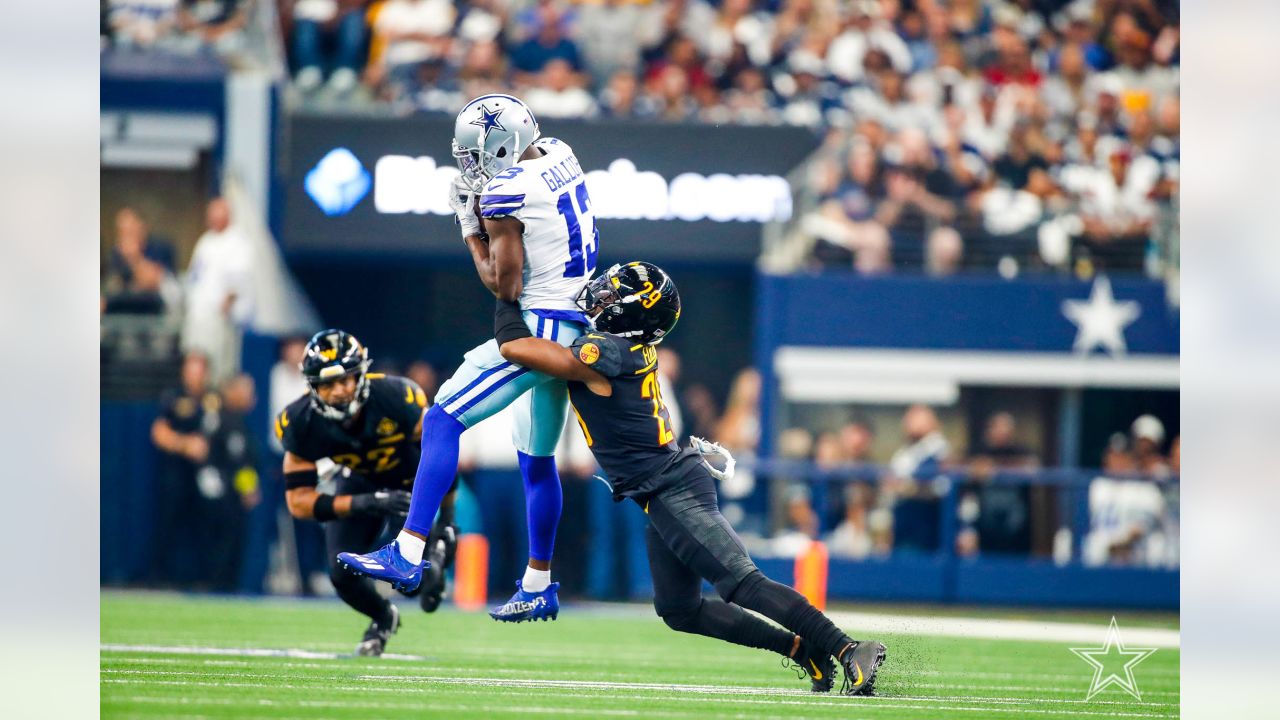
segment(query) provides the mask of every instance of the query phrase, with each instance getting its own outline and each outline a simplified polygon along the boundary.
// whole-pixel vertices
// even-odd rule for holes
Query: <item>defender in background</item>
[[[399,530],[407,513],[420,451],[422,418],[426,405],[425,393],[409,379],[366,372],[370,363],[368,351],[354,336],[336,328],[317,333],[308,343],[300,366],[309,386],[308,394],[289,404],[275,420],[275,431],[285,451],[283,464],[288,510],[296,518],[323,522],[330,576],[337,593],[349,606],[372,619],[356,652],[368,656],[381,655],[391,634],[397,631],[401,621],[396,606],[379,595],[372,581],[340,566],[334,557],[339,550],[352,547],[375,548],[381,539]],[[433,570],[420,588],[422,609],[432,613],[439,605],[445,590],[444,569],[452,562],[457,534],[453,522],[453,490],[443,504],[429,542]],[[320,492],[317,463],[326,457],[335,464],[333,494]]]

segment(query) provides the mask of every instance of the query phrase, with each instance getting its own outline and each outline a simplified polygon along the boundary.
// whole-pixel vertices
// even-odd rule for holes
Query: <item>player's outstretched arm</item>
[[[500,299],[495,306],[495,336],[504,359],[535,371],[566,380],[583,382],[596,394],[608,396],[612,393],[611,384],[607,378],[581,362],[572,350],[549,340],[533,337],[524,321],[518,304]]]
[[[500,351],[504,359],[535,371],[567,380],[579,381],[590,384],[597,381],[607,386],[609,382],[606,378],[580,362],[572,350],[549,340],[532,337],[506,341],[500,347]]]

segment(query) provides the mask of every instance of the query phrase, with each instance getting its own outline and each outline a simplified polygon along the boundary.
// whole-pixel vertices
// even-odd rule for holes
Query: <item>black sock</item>
[[[794,589],[773,581],[756,571],[741,583],[731,599],[733,603],[762,614],[803,638],[812,647],[831,656],[838,656],[845,646],[854,641]]]
[[[330,574],[335,590],[341,599],[348,605],[381,625],[385,624],[390,618],[390,602],[383,598],[377,591],[374,581],[366,577],[360,577],[345,570]]]
[[[668,626],[678,631],[702,635],[749,647],[772,651],[784,656],[789,656],[794,645],[794,635],[765,622],[746,612],[740,607],[717,600],[703,599],[695,610],[683,612],[668,612],[662,616]]]

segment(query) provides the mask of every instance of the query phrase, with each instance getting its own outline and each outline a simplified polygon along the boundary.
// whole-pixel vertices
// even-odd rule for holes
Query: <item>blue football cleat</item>
[[[517,591],[508,602],[490,611],[490,616],[497,621],[508,622],[519,622],[539,620],[555,620],[558,616],[559,606],[557,592],[560,583],[553,582],[545,590],[536,593],[524,591],[521,580],[516,581]]]
[[[337,559],[342,565],[352,572],[390,583],[397,590],[408,593],[418,588],[422,580],[425,563],[414,564],[405,559],[400,552],[397,540],[371,553],[359,554],[344,552],[338,554]]]

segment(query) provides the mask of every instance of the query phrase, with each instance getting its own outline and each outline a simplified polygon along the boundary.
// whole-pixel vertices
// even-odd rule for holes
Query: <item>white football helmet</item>
[[[511,167],[521,155],[540,136],[537,122],[529,108],[515,96],[501,94],[488,94],[473,99],[458,113],[452,145],[452,152],[457,162],[464,181],[474,191],[479,192],[487,182],[499,173]]]

